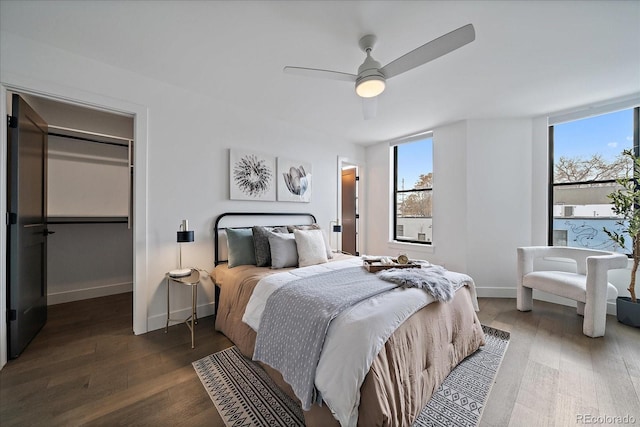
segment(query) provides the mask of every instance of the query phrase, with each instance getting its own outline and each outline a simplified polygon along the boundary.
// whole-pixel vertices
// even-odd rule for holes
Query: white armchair
[[[521,247],[517,249],[518,259],[517,309],[521,311],[531,311],[533,306],[532,290],[535,289],[571,299],[577,302],[577,313],[584,316],[583,327],[583,334],[592,337],[604,336],[606,320],[607,300],[616,298],[618,293],[616,288],[608,282],[607,276],[608,270],[626,268],[628,259],[626,255],[603,251],[566,247],[538,247]],[[576,272],[571,272],[534,269],[536,258],[558,258],[571,259],[576,262]]]

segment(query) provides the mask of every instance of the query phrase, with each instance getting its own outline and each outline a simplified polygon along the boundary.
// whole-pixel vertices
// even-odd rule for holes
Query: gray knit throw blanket
[[[419,268],[393,268],[381,271],[377,273],[378,277],[384,280],[398,284],[404,287],[414,287],[423,289],[431,294],[436,300],[440,301],[447,302],[452,300],[455,292],[454,285],[445,275],[447,271],[444,267],[437,265],[430,265]]]

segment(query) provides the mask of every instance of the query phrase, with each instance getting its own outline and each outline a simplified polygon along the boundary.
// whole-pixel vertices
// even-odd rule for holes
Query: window
[[[432,244],[432,199],[433,167],[433,145],[431,136],[423,137],[421,139],[393,146],[394,158],[394,241],[409,242],[425,244]]]
[[[620,231],[619,219],[613,212],[608,195],[618,187],[616,180],[632,174],[633,162],[622,155],[623,150],[632,150],[636,157],[640,154],[638,148],[638,107],[554,125],[549,127],[549,134],[551,163],[549,244],[553,245],[608,250],[631,254],[631,241],[627,236],[625,248],[620,248],[609,239],[602,229]]]

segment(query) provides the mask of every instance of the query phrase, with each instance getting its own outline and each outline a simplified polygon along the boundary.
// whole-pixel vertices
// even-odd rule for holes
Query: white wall
[[[428,259],[449,269],[459,271],[468,271],[467,249],[469,237],[467,219],[468,204],[467,195],[468,180],[467,137],[467,126],[465,122],[459,122],[436,129],[433,133],[434,160],[433,209],[433,253]]]
[[[145,283],[139,283],[145,295],[136,295],[144,300],[148,331],[164,326],[165,310],[164,273],[177,266],[178,248],[174,238],[181,219],[187,218],[195,232],[195,243],[184,246],[183,256],[185,263],[209,270],[213,268],[213,222],[218,214],[228,211],[290,211],[314,213],[322,226],[337,217],[337,157],[342,156],[364,165],[364,148],[347,142],[330,139],[325,134],[279,121],[259,112],[251,111],[251,105],[236,105],[228,100],[212,98],[19,37],[3,32],[0,36],[0,79],[5,87],[35,91],[61,98],[82,99],[86,104],[103,100],[114,105],[134,105],[139,110],[147,113],[148,121],[136,121],[136,127],[144,126],[149,140],[142,141],[147,151],[147,164],[137,163],[137,172],[147,177],[146,200],[137,200],[148,213],[135,232],[136,279],[146,276]],[[251,149],[312,162],[315,183],[311,203],[246,202],[229,200],[228,153],[229,148]],[[198,294],[202,315],[212,312],[213,285],[206,282]],[[171,305],[187,308],[190,303],[187,292],[175,292]],[[211,84],[224,85],[229,83],[212,79]],[[2,177],[7,173],[1,161]],[[6,198],[4,184],[0,198]],[[5,292],[4,281],[0,294]]]
[[[496,120],[474,120],[468,122],[467,133],[467,194],[468,266],[469,272],[480,287],[485,289],[481,294],[490,295],[499,292],[501,288],[511,288],[515,286],[516,276],[516,247],[528,244],[530,239],[531,209],[531,159],[532,127],[531,120],[521,119],[500,119]]]

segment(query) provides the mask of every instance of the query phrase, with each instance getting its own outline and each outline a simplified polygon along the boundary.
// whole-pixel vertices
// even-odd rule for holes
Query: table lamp
[[[188,230],[188,220],[184,219],[182,222],[177,233],[177,241],[179,244],[180,257],[179,260],[179,269],[171,270],[169,273],[170,276],[175,277],[182,277],[187,276],[191,274],[191,268],[183,268],[182,263],[182,243],[194,242],[194,230]]]
[[[333,221],[334,220],[330,221],[330,226],[332,230],[332,234],[335,233],[341,233],[342,231],[342,226],[337,220]],[[332,236],[330,236],[330,247],[332,244]],[[336,252],[340,252],[338,248],[336,248]],[[339,242],[340,241],[336,242],[337,246],[339,246]]]

